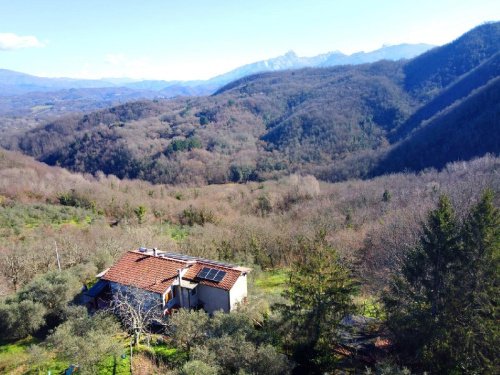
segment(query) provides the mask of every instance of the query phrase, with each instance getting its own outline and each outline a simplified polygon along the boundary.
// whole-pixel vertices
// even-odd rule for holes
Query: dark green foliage
[[[420,98],[426,98],[435,96],[440,90],[448,85],[461,75],[466,73],[498,52],[498,48],[500,39],[500,23],[496,22],[479,26],[471,30],[453,42],[442,47],[433,49],[411,60],[404,68],[406,77],[405,82],[406,88]]]
[[[194,224],[203,226],[207,223],[214,223],[216,220],[215,216],[213,212],[204,208],[197,208],[191,205],[187,209],[183,210],[183,211],[179,218],[181,224],[186,225],[193,226]]]
[[[120,355],[123,351],[123,346],[115,337],[119,330],[119,324],[112,316],[101,313],[96,314],[92,316],[88,315],[85,308],[79,307],[71,310],[67,321],[58,326],[52,335],[48,337],[47,341],[56,351],[60,358],[79,364],[79,373],[86,374],[94,374],[99,373],[100,366],[104,360],[110,356],[115,357]]]
[[[10,297],[4,302],[0,303],[0,331],[4,333],[3,339],[17,339],[32,335],[41,330],[45,332],[63,321],[66,316],[68,305],[80,291],[82,285],[74,274],[76,270],[72,272],[49,272],[36,278],[32,281],[23,287],[21,291],[15,295]]]
[[[332,351],[338,341],[337,327],[341,319],[353,311],[352,298],[358,288],[352,279],[351,272],[339,258],[335,250],[327,244],[324,233],[320,232],[313,240],[304,239],[299,253],[303,254],[303,259],[295,264],[291,270],[288,287],[283,294],[287,302],[276,306],[282,314],[282,318],[288,339],[285,339],[285,344],[292,353],[294,360],[299,364],[299,373],[322,373],[332,368],[335,363]]]
[[[447,334],[447,325],[450,317],[446,315],[448,302],[447,298],[455,281],[454,277],[460,252],[457,222],[448,197],[442,196],[437,209],[430,214],[418,247],[408,255],[400,276],[396,278],[392,287],[391,293],[386,296],[385,302],[388,313],[388,323],[395,333],[401,350],[414,355],[421,359],[435,354],[439,361],[451,361],[445,357],[440,346],[442,338]]]
[[[171,142],[167,148],[166,151],[167,154],[175,152],[190,151],[197,148],[202,148],[202,145],[200,139],[196,137],[188,137],[190,138],[182,139],[176,139]]]
[[[96,203],[88,198],[79,194],[73,189],[67,193],[63,193],[58,196],[59,203],[62,205],[82,208],[96,210]]]
[[[142,224],[144,220],[145,215],[147,211],[146,207],[142,205],[140,205],[134,209],[134,212],[138,220],[139,224]]]
[[[243,312],[232,312],[231,314],[217,313],[211,318],[202,311],[191,311],[181,310],[170,318],[170,333],[175,344],[179,348],[189,353],[189,360],[182,368],[181,373],[190,374],[198,374],[204,369],[211,373],[215,373],[224,375],[246,373],[260,375],[276,375],[289,373],[291,366],[286,356],[278,352],[276,348],[263,341],[262,335],[256,329],[251,318]],[[200,362],[206,364],[201,366]]]
[[[391,199],[391,193],[386,189],[383,194],[382,199],[385,202],[389,202]]]
[[[454,358],[462,371],[469,373],[494,373],[498,368],[498,359],[500,355],[500,329],[498,323],[500,316],[500,211],[493,203],[493,191],[486,191],[479,202],[471,211],[462,230],[463,252],[461,261],[462,266],[457,276],[457,283],[453,297],[457,299],[455,320],[453,322],[455,326],[451,334],[454,341]]]
[[[45,318],[46,310],[43,305],[43,304],[29,300],[24,300],[19,302],[13,301],[9,301],[6,303],[0,303],[0,331],[2,340],[7,340],[20,339],[36,333],[45,323]]]
[[[488,153],[498,154],[500,150],[500,78],[496,78],[483,87],[461,101],[456,103],[428,121],[425,125],[413,132],[411,137],[400,143],[395,145],[380,163],[375,173],[379,174],[406,169],[419,170],[429,167],[443,168],[449,161],[460,160],[468,160],[474,157]]]
[[[245,165],[231,165],[230,169],[229,170],[229,177],[230,181],[235,182],[247,182],[256,179],[255,168],[251,166]]]
[[[498,306],[499,285],[500,219],[498,210],[492,205],[492,192],[486,192],[480,202],[474,207],[463,225],[458,224],[448,198],[441,197],[437,208],[430,214],[418,247],[409,254],[404,264],[401,276],[396,277],[389,292],[385,297],[389,325],[395,334],[400,350],[411,364],[438,373],[491,373],[494,368],[500,340],[497,324],[499,315]]]
[[[51,271],[36,278],[25,286],[18,294],[17,299],[20,301],[28,300],[42,304],[47,310],[48,317],[58,320],[62,319],[67,306],[81,290],[82,284],[76,275],[74,270],[71,269],[63,272]]]

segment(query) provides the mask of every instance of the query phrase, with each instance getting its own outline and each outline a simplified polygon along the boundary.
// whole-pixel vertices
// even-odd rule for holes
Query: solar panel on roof
[[[195,257],[187,255],[169,252],[161,252],[167,256],[167,257],[183,261],[199,261],[208,264],[221,266],[225,267],[234,268],[237,266],[235,265],[216,261],[198,257]]]
[[[218,270],[216,269],[210,269],[209,273],[207,274],[206,278],[210,280],[213,280],[215,276],[218,272]]]
[[[219,282],[223,279],[226,274],[226,272],[224,271],[219,271],[215,277],[214,280],[215,282]]]
[[[206,278],[208,273],[209,273],[211,269],[206,267],[204,268],[198,273],[197,277],[202,278]]]
[[[205,267],[198,273],[197,278],[203,279],[216,282],[220,282],[224,277],[226,273],[227,272],[219,270]]]

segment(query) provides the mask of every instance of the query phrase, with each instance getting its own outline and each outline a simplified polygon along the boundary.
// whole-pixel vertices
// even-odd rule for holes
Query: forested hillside
[[[441,168],[450,160],[468,160],[477,155],[483,155],[487,153],[498,153],[500,149],[500,77],[496,77],[479,89],[474,91],[464,99],[458,101],[424,122],[409,138],[395,145],[380,163],[378,172],[382,174],[392,171],[398,171],[408,168],[412,170],[419,170],[429,167]]]
[[[361,372],[371,365],[362,354],[349,354],[356,343],[329,334],[341,318],[324,317],[322,332],[329,338],[314,350],[329,350],[326,356],[314,351],[308,359],[300,357],[301,337],[287,325],[286,310],[276,310],[286,299],[280,295],[287,288],[288,270],[304,262],[305,251],[317,251],[319,244],[327,250],[333,247],[359,288],[357,296],[347,296],[353,303],[351,312],[366,316],[371,337],[389,337],[380,326],[385,313],[379,298],[400,272],[407,255],[416,247],[423,232],[422,223],[444,193],[451,199],[459,221],[464,220],[488,187],[498,191],[500,160],[488,156],[466,163],[450,164],[441,172],[395,174],[364,181],[351,181],[335,184],[320,182],[313,177],[293,175],[272,182],[205,186],[196,188],[153,185],[144,181],[120,180],[113,176],[73,174],[61,168],[48,166],[16,153],[0,151],[0,296],[5,297],[0,303],[2,338],[11,344],[0,346],[0,371],[10,372],[20,368],[35,370],[61,368],[77,360],[85,373],[107,372],[115,357],[114,371],[126,372],[129,358],[119,356],[129,350],[123,331],[108,315],[97,314],[89,318],[83,308],[75,306],[82,284],[92,285],[96,273],[108,267],[126,251],[141,245],[157,246],[161,249],[248,265],[254,269],[250,276],[249,304],[244,308],[227,316],[217,315],[212,322],[203,312],[182,312],[170,323],[167,340],[148,333],[148,343],[134,349],[135,372],[145,365],[152,372],[182,371],[183,366],[202,366],[194,360],[203,353],[207,368],[227,368],[221,374],[233,374],[239,367],[257,374],[283,374],[295,367],[309,373],[322,369],[341,368]],[[404,356],[397,359],[404,365],[421,366],[421,357]],[[195,331],[212,335],[209,341],[200,341],[190,327],[196,327]],[[394,363],[388,352],[381,351],[377,361]],[[329,354],[340,341],[344,347],[342,354]],[[56,248],[63,272],[57,272]],[[234,339],[246,349],[237,351]],[[191,345],[185,345],[185,337],[192,337]],[[305,279],[308,285],[316,285],[314,279]],[[222,324],[217,330],[209,324]],[[498,193],[493,203],[499,206]],[[393,307],[390,314],[400,311]],[[317,239],[320,230],[324,237]]]
[[[433,49],[411,60],[405,67],[405,88],[423,100],[433,97],[439,93],[441,89],[446,87],[452,83],[459,77],[465,74],[481,64],[499,51],[500,31],[499,22],[481,25],[466,33],[456,40],[442,47]]]
[[[383,61],[365,65],[307,69],[257,74],[232,82],[209,97],[135,102],[87,114],[60,118],[21,135],[6,137],[0,141],[4,147],[20,150],[52,165],[59,165],[75,171],[95,173],[99,171],[120,177],[141,178],[154,182],[194,184],[236,182],[274,178],[294,172],[309,173],[326,180],[340,180],[352,177],[367,177],[388,172],[442,166],[451,161],[469,159],[487,152],[498,153],[498,110],[495,98],[499,73],[499,22],[478,26],[450,44],[433,49],[407,62]]]

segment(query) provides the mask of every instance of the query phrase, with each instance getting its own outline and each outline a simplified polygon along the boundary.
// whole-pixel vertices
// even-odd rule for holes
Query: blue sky
[[[500,1],[484,0],[422,0],[416,1],[394,0],[250,0],[30,0],[0,0],[0,67],[45,76],[64,76],[84,78],[123,77],[154,79],[205,79],[248,63],[277,56],[291,50],[304,57],[335,50],[347,53],[373,50],[385,44],[412,43],[420,42],[441,45],[452,40],[478,24],[500,19]]]

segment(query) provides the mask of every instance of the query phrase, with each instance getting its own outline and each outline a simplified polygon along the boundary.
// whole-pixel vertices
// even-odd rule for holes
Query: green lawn
[[[13,343],[4,344],[0,344],[0,373],[17,374],[46,374],[48,370],[51,370],[53,374],[57,374],[63,371],[67,368],[68,364],[64,362],[57,360],[54,355],[50,356],[47,360],[36,363],[30,363],[29,347],[38,343],[36,340],[30,337]]]
[[[39,363],[30,363],[29,347],[38,343],[34,338],[27,338],[13,343],[8,343],[0,344],[0,374],[27,374],[25,375],[46,374],[50,370],[52,374],[61,374],[71,363],[57,359],[54,353],[50,353],[46,361],[36,361]],[[108,375],[126,375],[130,374],[130,357],[128,354],[128,348],[124,348],[125,359],[120,356],[116,358],[112,357],[107,358],[102,364],[99,370],[99,374]]]
[[[265,271],[261,272],[255,277],[254,284],[256,291],[266,294],[275,296],[280,295],[283,291],[289,278],[288,274],[289,270],[287,269],[275,269],[277,270]]]
[[[99,375],[126,375],[130,374],[130,356],[127,354],[124,359],[120,356],[115,358],[110,356],[101,366],[99,370]]]
[[[143,353],[169,366],[176,367],[181,365],[188,360],[188,355],[187,353],[163,343],[148,346],[144,345],[140,345],[134,350],[139,353]]]
[[[9,344],[0,344],[0,373],[11,373],[15,369],[22,365],[26,361],[28,356],[26,352],[27,348],[34,342],[30,339],[26,340],[22,340],[18,342]]]

